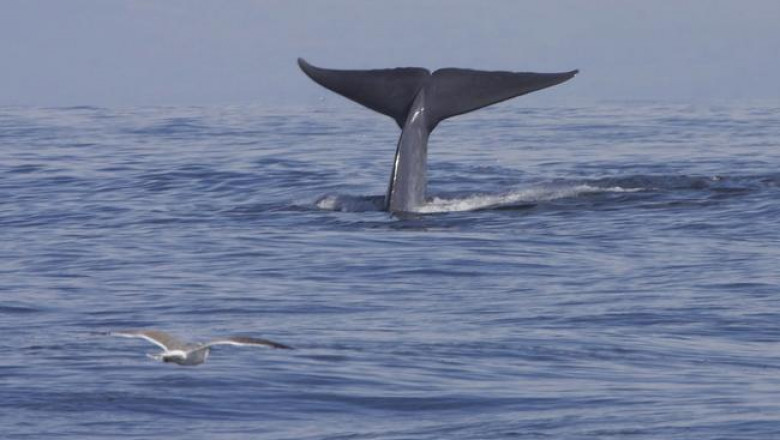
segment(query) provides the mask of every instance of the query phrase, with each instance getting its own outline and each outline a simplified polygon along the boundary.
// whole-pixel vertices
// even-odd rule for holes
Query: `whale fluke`
[[[429,129],[433,130],[439,122],[450,117],[466,113],[519,96],[559,84],[568,80],[578,73],[578,70],[561,73],[543,73],[492,71],[484,71],[454,68],[446,68],[435,71],[432,75],[426,89],[429,104]]]
[[[427,69],[415,67],[367,70],[343,70],[317,68],[299,57],[298,63],[303,72],[320,85],[368,108],[393,118],[402,130],[398,145],[385,203],[386,210],[393,212],[410,212],[425,202],[426,182],[427,143],[429,135],[442,120],[565,82],[577,74],[579,70],[557,73],[544,73],[473,70],[469,69],[447,68],[437,70],[431,74]]]
[[[430,74],[427,69],[419,68],[404,68],[365,70],[343,70],[327,69],[316,67],[299,58],[298,63],[303,72],[313,80],[324,87],[368,108],[391,117],[402,128],[412,101]]]

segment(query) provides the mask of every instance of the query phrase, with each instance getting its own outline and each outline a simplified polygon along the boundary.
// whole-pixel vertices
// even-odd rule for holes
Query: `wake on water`
[[[742,192],[760,188],[777,186],[780,181],[780,176],[725,177],[721,176],[631,176],[627,177],[570,182],[561,181],[514,189],[501,193],[481,193],[449,196],[437,195],[428,198],[427,203],[419,207],[414,213],[424,214],[528,208],[544,203],[610,193],[626,193],[684,191]],[[316,208],[330,211],[353,212],[382,211],[384,206],[384,196],[361,196],[337,194],[330,194],[322,197],[315,202]]]
[[[643,188],[630,188],[614,187],[604,188],[583,184],[578,185],[539,187],[514,190],[504,194],[477,194],[461,198],[449,198],[434,197],[418,209],[418,213],[436,213],[469,211],[525,207],[533,206],[539,203],[561,199],[576,197],[582,195],[615,192],[639,192]]]
[[[585,184],[576,184],[562,185],[550,184],[536,187],[517,189],[505,193],[491,194],[484,193],[450,197],[442,196],[435,196],[428,199],[426,204],[419,207],[414,213],[427,214],[513,208],[533,206],[539,203],[560,199],[571,198],[587,194],[593,194],[615,192],[640,192],[644,188],[625,188],[618,186],[602,187]],[[384,197],[374,196],[326,195],[318,200],[315,204],[317,208],[324,210],[351,212],[378,211],[383,209]]]

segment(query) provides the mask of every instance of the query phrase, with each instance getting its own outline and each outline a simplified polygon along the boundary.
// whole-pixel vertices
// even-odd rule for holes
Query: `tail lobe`
[[[409,108],[417,94],[430,74],[428,70],[415,67],[387,69],[363,70],[343,70],[327,69],[316,67],[299,58],[298,63],[303,72],[313,80],[324,87],[364,106],[391,117],[398,123],[399,127],[403,127]]]
[[[543,73],[473,70],[469,69],[447,68],[437,70],[432,74],[426,69],[417,67],[365,70],[339,70],[316,67],[299,58],[298,63],[303,72],[313,80],[324,87],[366,107],[391,117],[403,128],[408,114],[416,96],[422,91],[426,93],[428,129],[433,130],[439,122],[445,119],[565,82],[577,74],[578,70],[559,73]]]
[[[450,68],[445,68],[434,72],[429,83],[426,87],[426,92],[429,104],[428,113],[429,129],[433,130],[439,122],[450,117],[466,113],[519,96],[559,84],[572,78],[579,70],[561,73],[542,73],[520,72],[490,71]]]

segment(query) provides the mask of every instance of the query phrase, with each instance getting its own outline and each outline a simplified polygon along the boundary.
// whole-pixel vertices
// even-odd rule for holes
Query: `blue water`
[[[391,120],[353,106],[281,109],[257,107],[0,109],[0,439],[172,438],[176,439],[780,439],[780,105],[693,106],[638,103],[526,109],[520,100],[443,122],[430,141],[429,203],[415,215],[393,216],[377,209],[385,190],[398,132]],[[265,337],[296,347],[296,351],[217,347],[207,363],[193,368],[159,363],[144,356],[158,349],[145,341],[108,337],[105,331],[155,327],[195,340],[233,334]]]

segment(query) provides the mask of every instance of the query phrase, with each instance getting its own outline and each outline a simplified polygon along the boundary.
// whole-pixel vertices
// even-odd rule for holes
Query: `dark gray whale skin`
[[[318,84],[366,107],[393,118],[402,130],[398,143],[384,205],[386,210],[393,213],[413,212],[425,202],[427,183],[427,145],[430,134],[442,120],[564,82],[576,75],[578,70],[560,73],[545,73],[486,71],[452,68],[439,69],[431,74],[427,69],[414,67],[404,68],[365,70],[343,70],[317,68],[299,57],[298,63],[303,72]]]

